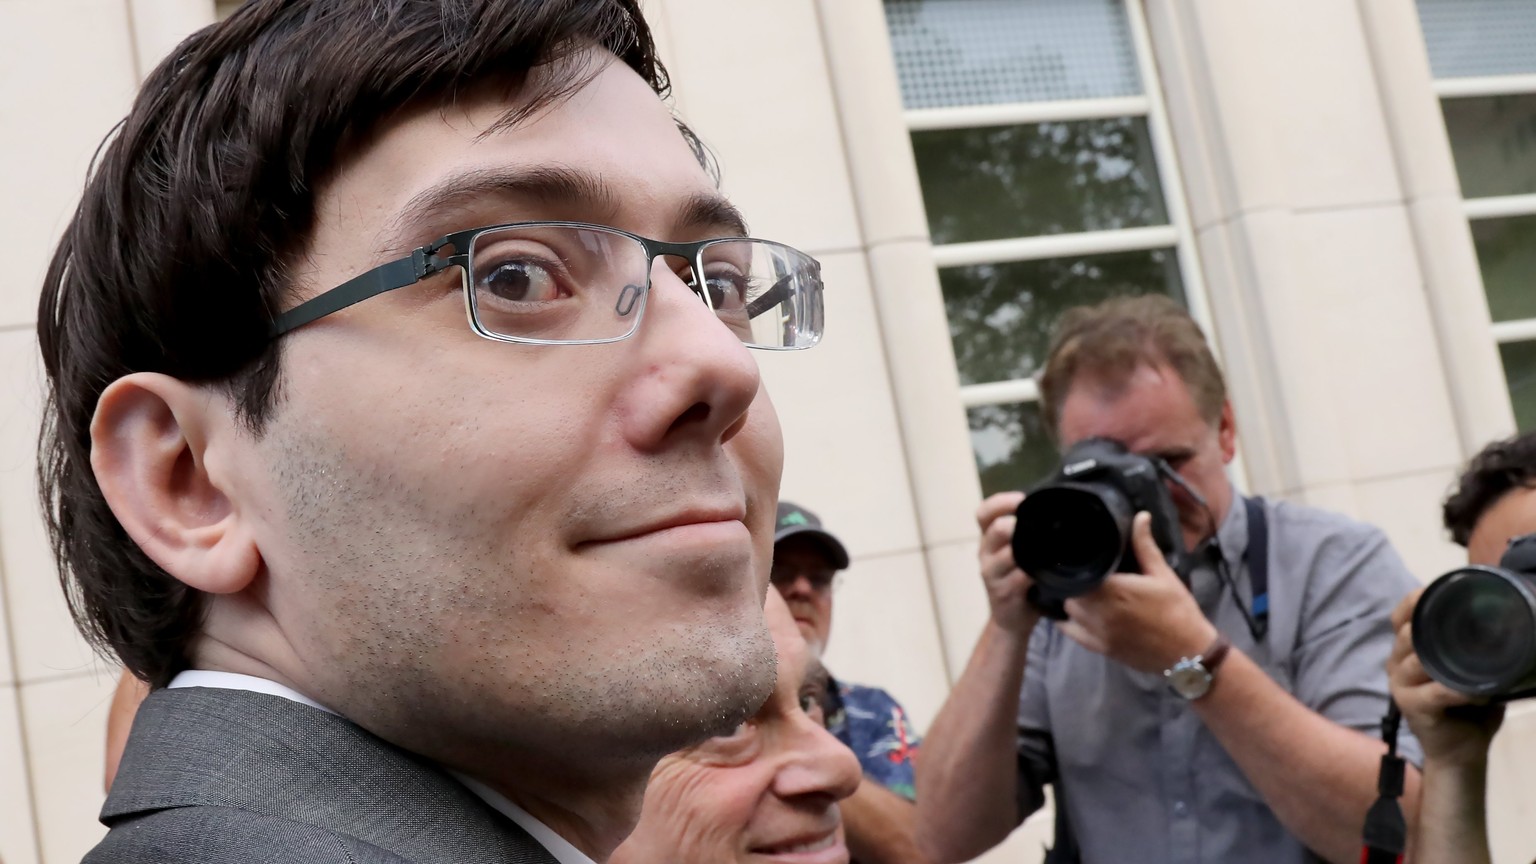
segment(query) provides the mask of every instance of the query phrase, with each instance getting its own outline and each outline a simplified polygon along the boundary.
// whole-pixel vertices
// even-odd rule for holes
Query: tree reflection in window
[[[1066,309],[1128,294],[1165,293],[1182,304],[1186,302],[1176,256],[1171,248],[1145,251],[942,269],[939,273],[953,345],[962,384],[974,384],[1030,378],[1044,361],[1052,330]]]
[[[918,132],[911,135],[931,234],[935,244],[1160,225],[1168,222],[1145,119],[1122,117],[1095,120]]]

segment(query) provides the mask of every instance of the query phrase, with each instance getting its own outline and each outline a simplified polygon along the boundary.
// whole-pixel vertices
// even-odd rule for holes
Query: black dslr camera
[[[1184,547],[1178,512],[1164,480],[1177,475],[1162,459],[1133,454],[1117,441],[1094,437],[1078,443],[1066,453],[1058,472],[1030,490],[1016,512],[1017,520],[1011,543],[1016,563],[1034,582],[1027,599],[1046,615],[1059,620],[1065,619],[1064,600],[1093,591],[1113,572],[1143,573],[1132,547],[1131,525],[1136,512],[1144,510],[1152,514],[1151,530],[1170,567],[1186,580],[1194,560]]]
[[[1536,533],[1513,539],[1497,567],[1469,566],[1443,575],[1426,588],[1415,607],[1412,622],[1413,646],[1429,677],[1458,692],[1502,702],[1536,695]]]

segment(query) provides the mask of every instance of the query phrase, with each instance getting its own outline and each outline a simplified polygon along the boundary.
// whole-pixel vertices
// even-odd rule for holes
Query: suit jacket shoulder
[[[499,814],[441,769],[374,736],[342,718],[277,696],[207,687],[156,691],[142,704],[101,819],[111,830],[86,862],[212,862],[279,861],[438,864],[555,864],[553,857],[516,824]]]

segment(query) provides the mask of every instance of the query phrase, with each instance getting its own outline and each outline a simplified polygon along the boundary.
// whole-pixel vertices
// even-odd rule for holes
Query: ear
[[[1235,415],[1230,399],[1224,400],[1217,431],[1224,464],[1228,464],[1234,459],[1236,451],[1236,428]]]
[[[237,433],[224,400],[201,388],[159,373],[136,373],[114,381],[100,396],[91,427],[91,465],[105,500],[132,540],[153,560],[176,579],[197,590],[215,594],[239,592],[249,585],[260,569],[261,554],[226,490],[228,451]]]

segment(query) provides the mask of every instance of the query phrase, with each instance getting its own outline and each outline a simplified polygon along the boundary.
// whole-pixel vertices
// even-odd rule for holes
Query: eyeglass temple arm
[[[746,311],[748,319],[757,317],[782,302],[788,294],[791,281],[799,276],[799,273],[792,273],[783,277],[766,291],[746,305]]]
[[[415,249],[411,256],[381,265],[307,301],[277,317],[269,328],[269,337],[275,338],[304,325],[377,295],[413,284],[426,276],[436,272],[448,263],[429,253],[426,247]]]

